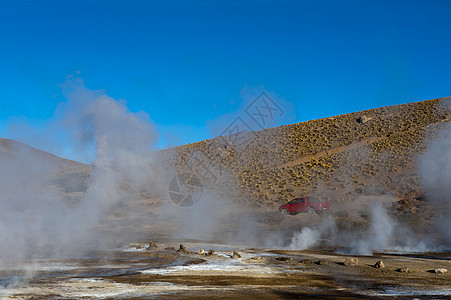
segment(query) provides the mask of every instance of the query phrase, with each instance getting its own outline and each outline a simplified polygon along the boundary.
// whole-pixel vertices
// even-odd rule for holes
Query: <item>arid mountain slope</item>
[[[246,143],[229,143],[234,139],[220,137],[163,151],[156,154],[158,161],[164,161],[178,172],[191,172],[199,175],[206,186],[221,194],[234,194],[244,202],[252,205],[273,207],[296,196],[307,195],[317,195],[337,204],[360,196],[389,194],[401,199],[407,198],[413,201],[421,195],[419,176],[417,169],[419,157],[425,150],[428,144],[450,120],[451,97],[374,109],[327,118],[277,127],[254,132]]]
[[[39,185],[59,185],[65,192],[81,191],[85,188],[80,183],[88,178],[90,166],[72,160],[64,159],[46,152],[14,140],[0,138],[0,161],[2,168],[0,175],[3,178],[8,178],[8,182],[19,185],[32,183]]]

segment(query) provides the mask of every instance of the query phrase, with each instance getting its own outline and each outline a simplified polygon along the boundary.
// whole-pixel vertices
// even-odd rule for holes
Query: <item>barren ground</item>
[[[358,299],[366,298],[377,299],[394,298],[398,299],[423,298],[445,299],[451,297],[451,273],[436,274],[431,271],[437,268],[451,269],[450,254],[431,253],[411,255],[399,253],[392,254],[384,253],[367,256],[349,256],[321,250],[292,251],[272,249],[244,249],[237,245],[228,245],[189,241],[184,243],[188,253],[177,252],[180,241],[164,241],[159,243],[158,249],[153,250],[145,249],[147,245],[138,243],[103,252],[89,253],[78,259],[66,259],[38,260],[0,271],[0,277],[5,287],[1,293],[3,299],[98,298],[106,299],[171,298],[178,299],[205,298],[266,299],[329,298]],[[14,282],[14,276],[24,274],[25,270],[33,270],[33,277],[27,281]],[[350,257],[358,258],[358,266],[344,266],[344,260]],[[214,255],[200,255],[194,252],[201,248],[207,250],[212,249],[216,251]],[[374,264],[381,259],[385,265],[384,269],[375,268]],[[231,258],[234,250],[238,251],[242,258]],[[399,269],[408,267],[409,272],[400,272]]]

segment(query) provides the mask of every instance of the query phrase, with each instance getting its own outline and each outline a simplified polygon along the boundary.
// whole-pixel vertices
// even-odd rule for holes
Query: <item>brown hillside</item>
[[[220,137],[170,149],[156,154],[158,161],[165,161],[173,172],[188,172],[198,174],[206,186],[223,195],[232,193],[245,203],[253,205],[273,207],[298,195],[315,194],[336,203],[361,196],[379,194],[391,194],[400,199],[408,198],[413,200],[421,194],[417,170],[418,156],[425,151],[427,145],[444,125],[450,121],[451,98],[442,98],[419,102],[373,109],[365,111],[256,131],[246,144],[228,144]]]

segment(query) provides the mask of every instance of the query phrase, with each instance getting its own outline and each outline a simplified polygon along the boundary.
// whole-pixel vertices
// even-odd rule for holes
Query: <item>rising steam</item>
[[[427,193],[427,197],[436,205],[436,208],[441,214],[436,220],[437,227],[448,247],[451,247],[451,185],[449,180],[451,172],[451,124],[448,123],[438,136],[429,146],[426,152],[421,158],[420,171],[423,187]]]
[[[143,113],[131,113],[123,102],[117,101],[101,92],[87,89],[81,79],[73,78],[62,84],[62,89],[67,101],[60,106],[51,123],[63,125],[66,130],[58,132],[68,137],[78,150],[87,152],[91,149],[95,149],[95,156],[90,174],[88,188],[78,201],[68,203],[58,187],[52,180],[61,169],[53,160],[43,159],[42,153],[22,147],[12,148],[10,152],[0,156],[1,169],[0,176],[0,235],[1,239],[0,248],[0,264],[50,254],[77,250],[89,243],[91,248],[99,238],[95,233],[94,228],[112,206],[122,200],[133,198],[137,189],[146,183],[152,171],[149,167],[149,158],[145,155],[150,152],[157,136],[154,126],[150,123],[147,115]]]
[[[291,242],[288,248],[292,250],[301,250],[308,249],[313,247],[318,246],[322,239],[333,240],[336,233],[336,228],[334,220],[331,216],[325,220],[321,222],[317,225],[312,227],[303,227],[301,232],[294,234],[292,238]]]
[[[370,255],[375,252],[380,251],[393,251],[391,250],[406,252],[421,252],[434,250],[438,250],[438,248],[432,239],[421,239],[417,238],[415,233],[405,226],[402,225],[389,215],[386,208],[382,202],[375,202],[370,208],[371,217],[370,220],[370,227],[368,231],[364,232],[363,237],[357,240],[352,240],[350,244],[350,252],[356,254]]]

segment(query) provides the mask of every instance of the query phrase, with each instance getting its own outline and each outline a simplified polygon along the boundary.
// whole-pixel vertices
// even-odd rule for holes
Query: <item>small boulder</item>
[[[214,255],[215,255],[215,251],[212,249],[211,248],[208,252],[208,254],[209,256]]]
[[[403,268],[398,268],[396,271],[404,273],[408,273],[410,271],[408,267],[401,267]]]
[[[315,263],[311,260],[307,259],[304,259],[300,261],[301,263],[307,265],[311,265]]]
[[[438,269],[434,269],[434,273],[439,274],[443,274],[447,273],[448,270],[444,268],[436,268]]]
[[[158,249],[158,247],[157,243],[153,241],[149,241],[149,243],[147,249],[150,250],[154,250]]]
[[[369,121],[370,120],[367,116],[363,115],[361,116],[357,119],[357,122],[363,124]]]
[[[376,268],[381,269],[385,268],[385,266],[382,260],[377,262],[376,262],[374,266]]]
[[[236,251],[234,251],[232,255],[232,258],[235,259],[241,258],[241,255]]]
[[[358,258],[346,258],[344,262],[345,267],[346,266],[350,266],[352,267],[357,266],[358,262]]]
[[[254,263],[263,263],[267,262],[267,258],[260,256],[256,256],[258,257],[252,257],[248,260],[247,261],[247,262]]]
[[[180,244],[179,249],[176,251],[179,252],[186,253],[186,249],[184,245],[182,244]]]
[[[145,247],[144,245],[140,244],[130,244],[129,246],[138,250],[144,249]]]
[[[204,249],[199,249],[197,252],[198,255],[205,255],[205,253]]]
[[[327,265],[328,263],[328,261],[324,260],[320,260],[315,263],[318,265]]]
[[[286,261],[284,262],[288,261],[292,261],[292,258],[290,257],[277,257],[276,259],[280,261]]]

